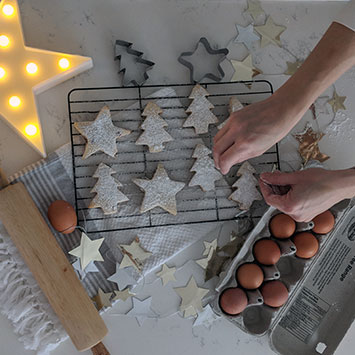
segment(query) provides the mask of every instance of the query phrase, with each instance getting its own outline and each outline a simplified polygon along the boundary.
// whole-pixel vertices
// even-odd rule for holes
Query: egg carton
[[[249,334],[260,336],[264,335],[270,331],[275,325],[279,317],[292,299],[292,295],[304,278],[311,267],[323,250],[347,209],[347,204],[343,202],[330,209],[335,218],[335,225],[332,231],[325,235],[320,235],[313,233],[316,237],[319,243],[319,249],[316,255],[310,259],[301,259],[295,255],[297,250],[295,245],[291,239],[277,239],[272,236],[269,229],[269,223],[272,217],[282,212],[270,206],[258,223],[250,233],[245,242],[242,248],[231,262],[223,273],[221,280],[216,287],[216,296],[211,303],[214,312],[230,321],[241,329]],[[219,304],[219,297],[225,289],[239,286],[236,277],[236,273],[238,269],[242,264],[251,262],[255,263],[262,268],[264,275],[264,281],[279,280],[283,282],[287,288],[289,293],[288,301],[282,307],[276,308],[269,307],[263,303],[263,298],[259,289],[253,290],[244,290],[248,298],[248,304],[242,313],[235,316],[229,315],[223,312]],[[255,260],[253,253],[253,246],[259,239],[269,238],[277,243],[280,248],[281,254],[280,259],[276,265],[268,266],[262,265]],[[296,233],[304,231],[311,230],[314,225],[312,221],[308,223],[296,223]]]

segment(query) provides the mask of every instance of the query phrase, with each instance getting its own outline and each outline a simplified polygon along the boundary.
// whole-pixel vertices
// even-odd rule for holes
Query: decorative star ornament
[[[108,107],[104,106],[100,111],[98,115],[94,121],[75,122],[74,126],[81,135],[85,137],[87,141],[84,153],[82,158],[85,159],[97,152],[101,151],[112,157],[116,156],[117,150],[117,145],[116,140],[131,133],[131,131],[113,125],[110,111]]]
[[[260,15],[264,14],[264,13],[263,9],[262,9],[259,1],[252,0],[248,0],[248,7],[246,11],[247,12],[251,15],[255,22],[255,20],[257,20]]]
[[[172,282],[176,281],[176,279],[174,275],[176,271],[176,268],[174,267],[169,268],[166,264],[163,264],[161,271],[156,273],[157,276],[161,278],[163,286],[165,286],[168,282],[172,281]]]
[[[36,95],[80,73],[89,69],[93,66],[91,58],[50,51],[28,47],[25,45],[18,4],[16,0],[2,0],[0,4],[0,96],[1,100],[0,107],[0,114],[9,126],[45,158],[46,152],[43,140],[41,125],[36,103]]]
[[[132,298],[133,303],[133,307],[130,311],[125,314],[129,316],[135,317],[140,327],[141,326],[147,318],[156,318],[158,317],[156,313],[151,309],[151,305],[152,297],[149,297],[142,301],[136,298]]]
[[[238,43],[242,43],[246,46],[249,51],[252,50],[252,44],[257,41],[261,38],[254,32],[254,28],[253,24],[249,24],[249,25],[245,27],[239,26],[241,25],[236,24],[236,26],[238,34],[236,38],[235,37],[234,42]]]
[[[217,238],[215,239],[211,242],[205,241],[203,241],[205,249],[203,253],[203,256],[207,256],[209,253],[211,249],[216,250],[217,248]]]
[[[97,309],[100,310],[105,307],[111,307],[111,305],[112,305],[110,300],[112,296],[112,292],[105,293],[100,287],[97,294],[97,295],[94,296],[93,299],[97,306]]]
[[[318,144],[324,135],[324,133],[320,133],[314,132],[311,126],[307,124],[305,130],[301,133],[293,135],[299,142],[299,152],[303,160],[303,164],[305,164],[311,160],[317,160],[324,163],[330,157],[320,152]]]
[[[80,258],[81,267],[83,271],[91,261],[104,261],[102,256],[99,251],[99,250],[105,238],[95,239],[97,240],[92,240],[83,232],[82,232],[80,244],[78,247],[70,251],[69,250],[69,254]]]
[[[344,105],[344,101],[346,100],[346,96],[339,96],[336,91],[334,88],[334,90],[333,97],[329,100],[327,101],[332,107],[333,112],[336,113],[340,110],[346,110],[346,108]]]
[[[109,281],[117,284],[118,288],[121,292],[123,290],[128,286],[135,285],[136,281],[132,274],[132,267],[130,270],[129,268],[121,269],[119,268],[120,264],[116,264],[116,272],[108,278],[106,279]]]
[[[211,329],[212,324],[221,317],[218,317],[220,316],[216,315],[209,304],[207,304],[203,309],[203,311],[199,313],[193,324],[193,327],[201,326],[202,325],[208,329]]]
[[[80,263],[80,259],[77,259],[72,265],[74,269],[77,273],[80,279],[83,280],[89,272],[99,272],[99,271],[94,262],[90,262],[84,270],[82,269]]]
[[[145,195],[141,206],[140,211],[142,213],[146,212],[156,207],[160,207],[168,212],[173,215],[177,215],[176,199],[175,195],[185,187],[185,183],[176,181],[170,179],[163,165],[159,163],[157,168],[152,179],[151,180],[143,179],[133,179],[132,181],[144,191]]]
[[[114,291],[114,296],[113,300],[121,300],[125,302],[127,299],[135,295],[135,293],[131,293],[129,289],[127,288],[122,291]]]
[[[180,309],[184,314],[185,319],[190,316],[196,315],[200,311],[202,311],[202,299],[206,296],[209,291],[208,289],[200,288],[197,285],[195,280],[192,276],[188,283],[185,287],[174,288],[177,294],[181,297],[182,301],[181,302]]]
[[[253,67],[251,54],[250,56],[250,54],[242,61],[231,60],[231,63],[235,71],[232,78],[232,81],[249,81],[253,79],[256,75],[261,74],[261,71],[258,70]]]
[[[123,257],[119,266],[119,269],[123,269],[129,267],[133,267],[139,272],[141,272],[141,270],[138,266],[132,259],[128,254],[124,253]]]
[[[271,17],[272,16],[269,16],[266,21],[265,25],[259,26],[255,26],[255,30],[261,35],[261,43],[260,45],[262,48],[269,44],[273,44],[279,46],[281,46],[280,36],[286,29],[286,27],[282,26],[276,25]]]
[[[286,75],[290,75],[291,76],[296,73],[296,71],[300,68],[303,63],[303,61],[296,60],[298,61],[294,62],[286,62],[287,66],[287,70],[283,73]]]

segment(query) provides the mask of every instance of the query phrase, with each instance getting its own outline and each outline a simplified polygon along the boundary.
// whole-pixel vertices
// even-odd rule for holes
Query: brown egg
[[[264,299],[264,304],[265,304],[271,307],[280,307],[285,304],[288,298],[288,291],[286,287],[281,281],[277,280],[273,281],[266,282],[262,287],[261,290],[262,295]]]
[[[245,263],[238,268],[237,273],[237,280],[241,287],[245,288],[246,289],[255,289],[259,287],[262,283],[264,279],[264,275],[262,269],[257,265],[253,263]]]
[[[54,229],[64,234],[68,234],[74,231],[77,224],[77,217],[74,208],[67,202],[63,200],[57,200],[50,205],[48,209],[48,218]]]
[[[316,237],[312,234],[308,232],[301,232],[303,233],[296,234],[293,238],[293,242],[297,248],[296,255],[297,256],[304,259],[308,259],[313,257],[317,252],[319,248],[319,243]]]
[[[264,265],[271,265],[275,264],[279,261],[281,254],[280,248],[276,242],[270,239],[262,239],[258,241],[254,244],[254,246],[253,251],[255,259],[260,263]]]
[[[219,301],[220,307],[224,313],[231,315],[236,315],[242,312],[246,307],[248,303],[248,299],[246,294],[242,289],[238,288],[230,288],[225,290],[224,290],[219,299]]]
[[[332,213],[328,210],[320,214],[313,219],[314,225],[313,232],[319,234],[326,234],[330,232],[333,228],[335,223],[335,219]]]
[[[294,220],[289,216],[285,214],[278,214],[271,219],[269,226],[271,232],[274,237],[281,239],[283,239],[291,237],[295,231],[296,227],[296,224]]]

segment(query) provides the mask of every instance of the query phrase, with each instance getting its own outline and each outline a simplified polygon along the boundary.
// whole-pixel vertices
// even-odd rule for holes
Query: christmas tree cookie
[[[209,94],[201,85],[197,84],[192,90],[189,98],[193,100],[189,107],[186,109],[186,113],[190,114],[188,118],[184,121],[183,127],[194,127],[196,134],[201,134],[208,133],[208,129],[210,124],[215,124],[218,122],[218,118],[211,111],[214,107],[212,103],[206,98]]]
[[[169,125],[159,116],[163,111],[158,105],[153,102],[148,102],[142,114],[143,117],[146,117],[144,121],[141,126],[144,131],[136,141],[136,145],[148,145],[150,153],[155,153],[163,151],[164,147],[164,143],[174,140],[163,128]]]

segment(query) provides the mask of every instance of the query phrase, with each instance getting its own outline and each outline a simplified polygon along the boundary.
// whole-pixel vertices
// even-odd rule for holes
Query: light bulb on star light
[[[68,69],[70,65],[70,63],[68,59],[64,58],[60,59],[58,63],[60,68],[63,69]]]
[[[2,10],[4,14],[4,15],[9,17],[13,15],[14,13],[14,7],[8,4],[4,5]]]
[[[4,48],[8,47],[10,43],[10,41],[8,37],[4,35],[0,35],[0,46]]]
[[[21,99],[17,96],[12,96],[11,98],[10,96],[9,102],[10,106],[11,106],[15,108],[19,107],[21,104]]]
[[[28,73],[29,74],[33,75],[37,73],[38,69],[38,66],[34,63],[28,63],[26,66],[26,70]]]
[[[5,69],[1,67],[0,68],[0,79],[3,79],[5,77],[6,73]]]
[[[30,124],[25,127],[25,132],[28,136],[32,136],[36,135],[37,131],[37,127],[35,125],[31,124]]]

